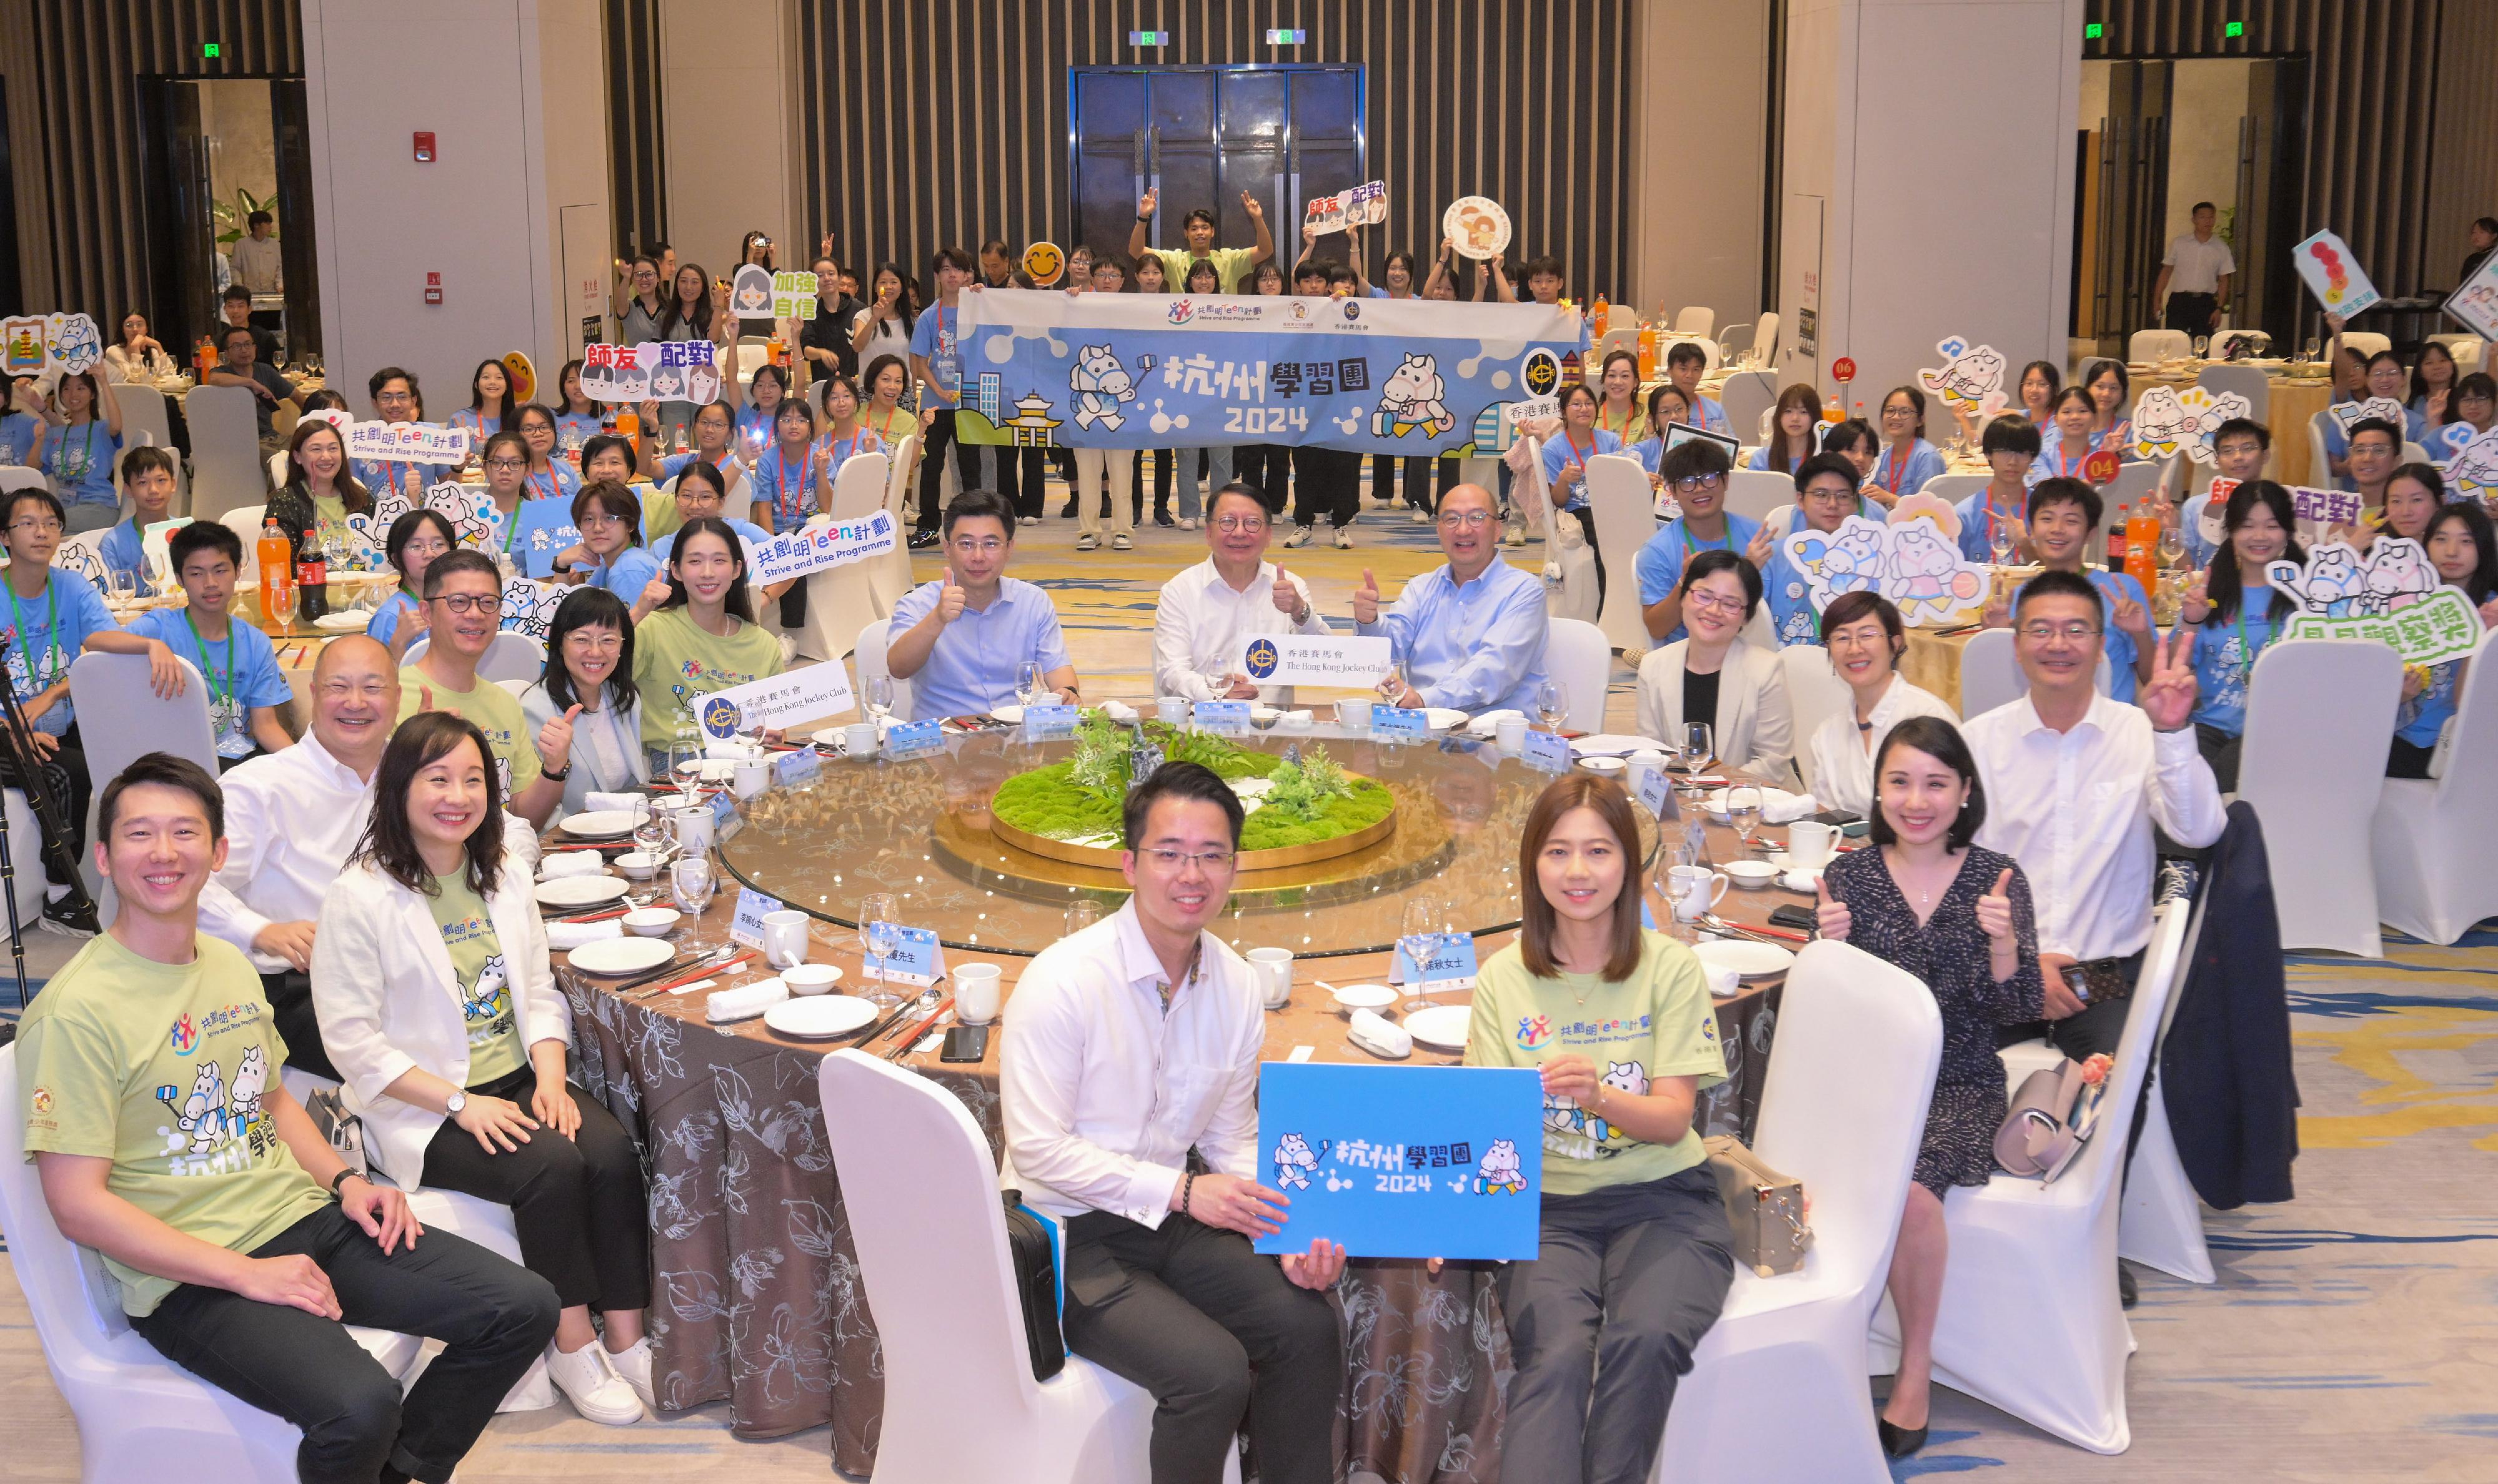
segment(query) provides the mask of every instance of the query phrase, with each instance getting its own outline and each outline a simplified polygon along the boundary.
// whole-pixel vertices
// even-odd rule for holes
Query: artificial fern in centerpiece
[[[1297,763],[1211,735],[1148,720],[1141,724],[1146,742],[1161,746],[1164,763],[1198,762],[1227,780],[1240,796],[1246,812],[1240,844],[1243,853],[1318,843],[1367,829],[1388,817],[1394,807],[1391,792],[1371,779],[1347,773],[1318,743],[1303,744]],[[1017,830],[1053,840],[1107,850],[1121,849],[1122,811],[1132,774],[1130,730],[1096,715],[1078,726],[1071,758],[1015,776],[999,787],[990,806],[993,817]]]

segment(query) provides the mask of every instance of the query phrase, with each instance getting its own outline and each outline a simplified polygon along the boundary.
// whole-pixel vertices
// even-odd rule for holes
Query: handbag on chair
[[[2035,1070],[2023,1080],[1995,1137],[1992,1152],[1998,1165],[2011,1175],[2053,1183],[2079,1153],[2096,1131],[2104,1084],[2087,1080],[2085,1064],[2066,1058],[2054,1067]]]
[[[1063,1302],[1063,1225],[1023,1204],[1016,1189],[1003,1192],[1009,1257],[1024,1321],[1024,1329],[1035,1380],[1046,1381],[1064,1370],[1067,1353],[1061,1324]]]
[[[1771,1169],[1735,1136],[1721,1135],[1704,1139],[1710,1171],[1716,1180],[1733,1233],[1733,1248],[1735,1259],[1764,1279],[1800,1268],[1813,1239],[1801,1181]]]

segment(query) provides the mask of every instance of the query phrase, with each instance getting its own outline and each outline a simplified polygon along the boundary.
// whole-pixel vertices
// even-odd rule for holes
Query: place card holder
[[[1375,742],[1425,742],[1429,735],[1428,721],[1425,710],[1375,703],[1371,710],[1371,739]]]
[[[1395,946],[1393,972],[1394,981],[1407,987],[1409,991],[1431,991],[1470,989],[1476,985],[1479,967],[1473,935],[1463,932],[1439,933],[1419,973],[1402,940]]]
[[[898,760],[921,756],[945,749],[945,741],[940,718],[929,718],[921,721],[896,724],[884,735],[883,751],[887,756]]]
[[[1250,721],[1250,706],[1248,702],[1233,700],[1216,701],[1210,700],[1194,703],[1193,721],[1199,731],[1212,735],[1236,736],[1246,731]]]
[[[1521,759],[1530,768],[1553,774],[1566,773],[1572,765],[1571,751],[1567,741],[1555,733],[1530,730],[1522,737]]]
[[[942,948],[934,931],[926,928],[901,927],[898,931],[899,941],[895,950],[881,961],[872,955],[865,959],[862,971],[865,978],[880,980],[883,983],[925,987],[933,984],[945,973]]]
[[[783,787],[793,787],[816,779],[821,774],[821,755],[812,743],[782,755],[775,760],[775,783]]]
[[[1023,740],[1028,742],[1069,737],[1075,731],[1078,720],[1078,708],[1066,704],[1046,704],[1026,707],[1022,720]]]
[[[760,950],[763,946],[763,919],[770,914],[784,909],[784,903],[779,900],[747,887],[741,888],[730,925],[729,934],[732,940],[741,946]]]

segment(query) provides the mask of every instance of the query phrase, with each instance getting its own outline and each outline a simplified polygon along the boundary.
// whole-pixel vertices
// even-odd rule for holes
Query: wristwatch
[[[445,1098],[445,1109],[446,1115],[455,1117],[464,1109],[466,1099],[464,1091],[456,1089]]]
[[[572,767],[567,760],[567,765],[560,771],[547,769],[542,766],[541,776],[548,779],[560,782],[568,780],[572,771]]]
[[[347,1164],[340,1169],[330,1184],[330,1190],[334,1197],[338,1196],[345,1178],[358,1177],[361,1173],[352,1166]]]

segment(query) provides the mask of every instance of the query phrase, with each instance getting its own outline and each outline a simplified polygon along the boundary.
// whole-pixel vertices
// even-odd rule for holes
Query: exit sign
[[[1297,45],[1305,44],[1307,40],[1307,29],[1268,29],[1265,34],[1266,44],[1271,46]]]
[[[2101,23],[2090,22],[2085,25],[2085,40],[2096,41],[2102,39],[2104,34],[2104,27]]]
[[[1167,31],[1148,31],[1141,30],[1129,32],[1129,44],[1133,47],[1164,47],[1169,45],[1171,34]]]
[[[204,59],[215,59],[221,57],[221,44],[214,42],[203,43],[201,50]]]
[[[2225,24],[2225,35],[2229,38],[2242,38],[2245,33],[2245,24],[2241,21],[2229,21]]]

